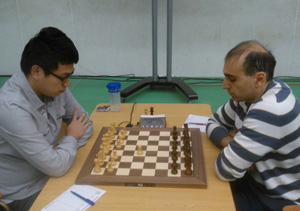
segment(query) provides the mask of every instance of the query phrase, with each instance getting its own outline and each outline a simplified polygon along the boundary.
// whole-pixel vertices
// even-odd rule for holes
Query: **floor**
[[[109,102],[109,98],[108,91],[106,87],[107,83],[114,81],[117,81],[121,83],[121,90],[133,84],[142,79],[136,77],[132,78],[128,77],[83,77],[75,76],[71,78],[71,85],[69,88],[79,103],[90,113],[91,113],[97,104],[102,103],[104,104]],[[226,90],[223,90],[221,86],[222,82],[222,78],[180,78],[186,83],[198,94],[198,99],[190,102],[191,103],[201,103],[210,104],[214,113],[218,108],[220,106],[230,98]],[[153,88],[149,86],[147,86],[126,98],[125,103],[189,103],[188,100],[182,92],[178,88],[168,87]],[[300,78],[280,78],[288,84],[289,84],[298,100],[300,100]],[[9,77],[0,76],[0,88]]]

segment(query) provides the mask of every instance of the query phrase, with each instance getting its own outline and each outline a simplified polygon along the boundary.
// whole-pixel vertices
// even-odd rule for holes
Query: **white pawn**
[[[98,153],[100,153],[100,158],[104,161],[106,158],[106,156],[103,150],[102,150]]]
[[[104,149],[104,151],[103,151],[106,156],[109,152],[108,146],[105,146]]]
[[[113,156],[110,157],[110,161],[112,165],[113,166],[117,165],[116,164],[115,160]]]
[[[137,154],[139,155],[143,155],[142,146],[140,145],[137,146],[138,149]]]
[[[124,140],[125,136],[124,134],[120,134],[119,137],[120,140]]]
[[[117,150],[113,150],[113,155],[112,155],[116,161],[118,159]]]
[[[99,148],[100,151],[103,151],[104,149],[104,147],[102,143]]]
[[[104,163],[102,159],[100,159],[102,158],[98,159],[99,165],[102,166],[104,165]]]
[[[126,127],[124,125],[123,128],[120,132],[121,135],[126,135],[127,131],[126,132]]]
[[[119,138],[117,141],[116,149],[121,149],[122,148],[121,141]]]
[[[95,158],[94,161],[95,166],[94,169],[95,174],[96,173],[100,173],[101,172],[101,168],[99,162],[97,158]]]
[[[108,162],[108,165],[107,172],[111,173],[112,171],[113,173],[112,163],[110,162]]]

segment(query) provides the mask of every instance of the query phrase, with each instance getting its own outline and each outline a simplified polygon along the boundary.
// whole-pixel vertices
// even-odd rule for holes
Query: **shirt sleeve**
[[[3,139],[5,139],[16,153],[10,152],[7,153],[15,154],[16,161],[18,159],[24,159],[40,171],[49,176],[62,176],[67,172],[74,160],[77,150],[77,142],[75,138],[71,136],[67,136],[60,142],[59,147],[54,149],[44,136],[43,130],[46,128],[38,128],[34,116],[27,110],[31,108],[21,107],[15,104],[2,104],[0,109],[1,109],[0,121],[4,123],[0,127],[0,132]]]
[[[78,106],[78,117],[85,111],[79,103],[78,103],[69,90],[70,89],[66,89],[65,98],[65,114],[63,118],[63,120],[68,126],[71,122],[73,117],[73,113],[76,106]],[[81,147],[81,146],[85,145],[88,139],[92,134],[93,130],[93,123],[91,119],[89,117],[88,112],[86,115],[89,119],[88,121],[90,124],[87,128],[84,134],[81,138],[77,140],[77,148]],[[63,138],[62,136],[62,140],[66,138],[65,135]]]
[[[230,136],[230,130],[234,129],[234,121],[236,113],[235,114],[236,105],[234,101],[230,100],[224,105],[218,109],[216,113],[213,114],[209,119],[206,128],[206,132],[211,141],[216,145],[221,148],[221,141],[224,137],[229,136]]]
[[[249,168],[254,164],[255,164],[259,172],[260,170],[257,164],[264,156],[280,146],[281,128],[276,125],[276,123],[280,122],[280,116],[276,116],[277,111],[271,112],[257,108],[257,109],[251,108],[248,112],[244,120],[242,125],[234,137],[233,141],[230,142],[227,147],[225,147],[219,155],[216,161],[215,165],[215,169],[217,174],[220,179],[225,180],[234,180],[243,177]],[[272,109],[272,105],[270,104],[267,108]],[[272,110],[276,110],[276,107]]]

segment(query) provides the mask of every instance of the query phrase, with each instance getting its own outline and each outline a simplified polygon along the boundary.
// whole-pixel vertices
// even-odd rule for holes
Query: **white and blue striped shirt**
[[[229,135],[230,130],[235,129],[236,134],[228,146],[224,148],[217,158],[215,166],[216,172],[219,178],[226,181],[232,181],[238,178],[242,178],[247,171],[251,176],[255,182],[255,188],[269,197],[286,199],[300,204],[300,106],[299,102],[294,96],[290,88],[280,80],[274,79],[269,85],[265,93],[260,99],[247,106],[244,102],[236,102],[231,100],[217,110],[209,120],[206,130],[209,137],[217,146],[221,147],[220,142],[224,137]],[[253,164],[258,169],[252,171],[248,170]]]

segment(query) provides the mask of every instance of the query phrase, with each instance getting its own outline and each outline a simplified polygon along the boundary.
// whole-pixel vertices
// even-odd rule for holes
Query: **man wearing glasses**
[[[67,88],[70,84],[69,77],[73,74],[74,70],[73,64],[77,63],[79,59],[78,52],[72,41],[61,31],[52,27],[48,27],[42,29],[39,33],[28,42],[23,51],[21,61],[21,71],[13,75],[3,86],[0,91],[0,191],[3,195],[2,200],[8,204],[12,210],[29,210],[34,201],[44,186],[50,176],[58,177],[63,175],[68,171],[74,160],[76,155],[77,149],[86,143],[88,138],[92,133],[93,127],[88,115],[75,99]],[[65,136],[58,140],[62,122],[67,124]]]

